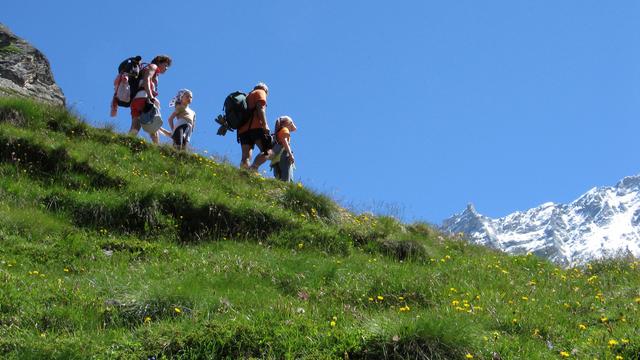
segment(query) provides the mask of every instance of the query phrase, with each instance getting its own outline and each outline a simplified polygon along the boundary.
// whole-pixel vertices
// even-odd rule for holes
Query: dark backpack
[[[236,91],[227,96],[224,102],[223,110],[225,115],[224,116],[227,128],[231,130],[235,130],[244,125],[251,119],[252,111],[248,107],[246,99],[247,95],[241,91]]]
[[[118,76],[114,84],[115,89],[114,98],[118,106],[125,107],[129,107],[133,98],[140,88],[140,80],[143,76],[145,64],[141,62],[142,58],[140,56],[136,56],[127,59],[120,63],[118,67]]]

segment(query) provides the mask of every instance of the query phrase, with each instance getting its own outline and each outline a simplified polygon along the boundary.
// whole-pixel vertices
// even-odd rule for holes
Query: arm
[[[283,147],[287,153],[288,155],[290,164],[293,164],[295,161],[291,148],[289,139],[290,139],[289,135],[285,135],[284,138],[282,142],[283,143]]]
[[[177,114],[178,109],[177,111],[177,109],[172,112],[173,113],[169,116],[168,121],[168,122],[172,131],[174,131],[175,130],[174,125],[174,120]]]
[[[256,109],[255,109],[257,116],[258,120],[260,121],[268,127],[266,117],[266,112],[265,105],[260,103],[256,105]]]
[[[147,99],[154,101],[154,96],[152,90],[151,80],[157,68],[158,67],[154,64],[150,64],[147,71],[146,71],[143,83],[144,90],[146,91],[147,95]]]
[[[191,131],[193,132],[195,130],[196,118],[196,114],[194,114],[192,127]]]

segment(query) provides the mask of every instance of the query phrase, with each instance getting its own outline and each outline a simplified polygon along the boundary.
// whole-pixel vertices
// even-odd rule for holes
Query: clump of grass
[[[172,192],[160,194],[160,202],[164,211],[172,216],[179,233],[179,238],[183,241],[189,242],[198,241],[209,238],[216,239],[231,238],[262,239],[292,223],[286,218],[277,216],[267,209],[256,208],[248,204],[244,205],[231,206],[222,201],[200,204],[196,204],[192,196],[185,193]]]
[[[148,323],[160,321],[167,319],[190,317],[193,305],[184,299],[179,299],[166,297],[137,301],[125,302],[113,299],[106,300],[104,305],[105,307],[102,313],[104,327],[119,327],[134,328]]]
[[[379,248],[378,251],[399,261],[426,261],[429,257],[425,247],[419,241],[413,240],[395,240],[385,239],[378,243]]]
[[[266,240],[267,244],[272,244],[282,247],[301,250],[307,248],[317,249],[328,253],[344,255],[348,255],[353,247],[351,239],[343,233],[336,229],[322,224],[316,224],[305,223],[294,229],[289,229],[279,232],[271,234]]]
[[[0,112],[4,109],[13,109],[22,115],[24,121],[23,125],[30,129],[43,129],[48,128],[55,131],[61,131],[71,126],[75,126],[79,121],[69,112],[63,107],[40,103],[29,99],[17,97],[0,97]]]
[[[332,220],[337,214],[337,208],[335,203],[331,199],[324,195],[318,194],[313,191],[297,185],[291,184],[286,189],[280,200],[282,206],[299,214],[303,214],[308,217],[312,218],[321,218],[327,220]]]
[[[130,254],[130,258],[141,260],[155,255],[159,249],[159,247],[157,243],[141,240],[134,238],[121,239],[119,238],[108,237],[106,240],[101,242],[100,247],[107,256],[112,256],[113,252],[126,252]],[[107,231],[103,228],[99,233],[107,236]]]
[[[23,116],[20,112],[13,108],[4,107],[0,109],[0,122],[8,124],[15,126],[24,126],[25,120]]]
[[[14,44],[9,43],[7,45],[0,47],[0,53],[7,54],[20,54],[24,51],[23,50]]]
[[[397,325],[387,324],[382,333],[375,335],[368,340],[363,349],[351,355],[350,358],[389,358],[438,359],[463,359],[478,345],[473,343],[473,333],[479,329],[467,326],[459,328],[455,318],[449,320],[434,316],[427,318],[422,318],[408,324],[404,323]]]

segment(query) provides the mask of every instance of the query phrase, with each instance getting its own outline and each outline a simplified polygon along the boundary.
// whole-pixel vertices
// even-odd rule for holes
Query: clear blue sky
[[[594,186],[612,185],[624,176],[640,173],[640,2],[628,0],[606,2],[590,0],[494,1],[295,1],[291,0],[205,1],[42,1],[24,0],[3,2],[0,21],[43,51],[51,62],[55,78],[64,91],[69,105],[95,125],[114,123],[119,131],[127,131],[131,119],[123,107],[115,120],[107,116],[117,64],[126,57],[139,54],[149,61],[156,54],[169,54],[175,63],[160,79],[159,90],[166,117],[169,113],[168,102],[179,88],[190,88],[194,93],[193,109],[198,113],[198,125],[192,139],[194,147],[227,157],[235,164],[240,159],[234,136],[218,137],[212,119],[220,112],[224,96],[235,89],[248,90],[260,80],[271,86],[267,115],[271,126],[278,115],[292,115],[300,130],[292,136],[300,180],[348,205],[398,215],[407,221],[420,220],[437,223],[473,202],[480,213],[496,217],[551,201],[567,203]]]

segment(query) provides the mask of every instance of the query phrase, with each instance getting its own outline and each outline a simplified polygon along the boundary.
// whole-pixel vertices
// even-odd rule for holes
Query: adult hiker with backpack
[[[241,144],[242,154],[240,165],[241,168],[252,170],[257,172],[259,168],[267,159],[270,154],[270,149],[273,147],[272,140],[266,118],[266,108],[267,104],[268,86],[260,81],[246,97],[247,108],[250,113],[249,120],[243,125],[238,128],[238,142]],[[258,146],[260,153],[255,158],[252,164],[249,165],[254,145]]]
[[[181,89],[168,105],[175,108],[174,112],[169,116],[168,121],[172,131],[171,137],[173,140],[174,147],[179,150],[184,150],[188,144],[192,133],[195,127],[196,113],[188,106],[192,103],[193,95],[189,89]]]
[[[290,137],[290,133],[296,131],[297,128],[290,116],[281,116],[276,120],[274,138],[275,136],[275,144],[272,150],[271,162],[270,166],[272,169],[275,178],[286,182],[293,182],[293,170],[295,160],[291,148]]]
[[[131,126],[129,133],[136,136],[142,126],[146,132],[148,132],[153,143],[159,144],[158,131],[162,131],[166,136],[171,136],[171,133],[166,130],[161,128],[162,122],[159,111],[160,107],[160,103],[157,98],[158,94],[158,76],[165,73],[172,63],[171,58],[165,55],[159,55],[154,58],[151,63],[144,67],[140,71],[140,79],[137,86],[132,89],[136,91],[134,96],[132,92],[133,99],[130,104],[131,110]]]

